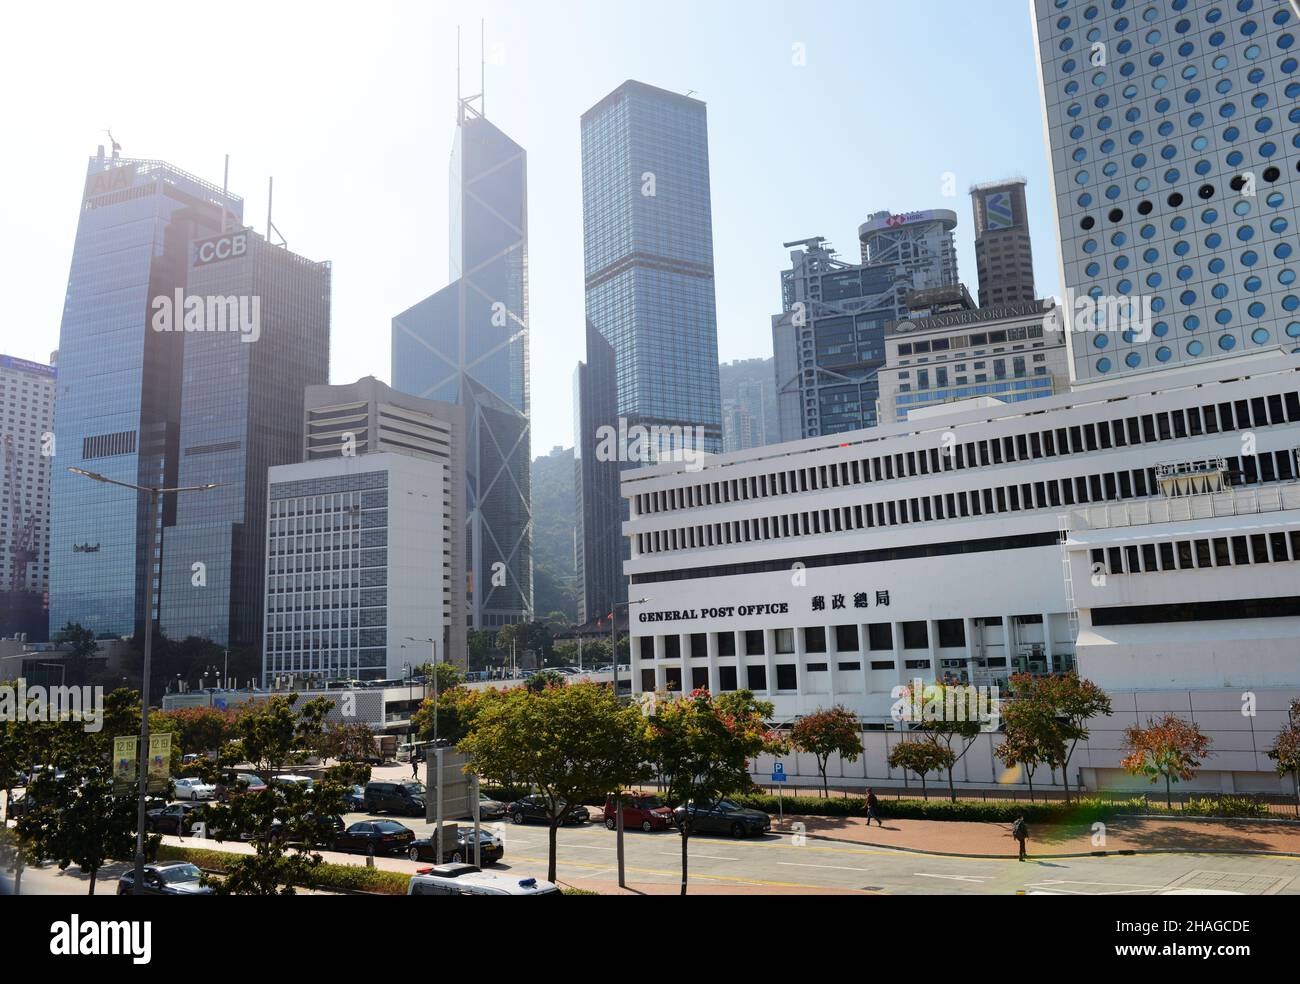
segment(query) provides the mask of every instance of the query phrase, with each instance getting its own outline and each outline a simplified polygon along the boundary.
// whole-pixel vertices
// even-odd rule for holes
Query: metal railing
[[[1300,482],[1253,489],[1236,489],[1218,493],[1075,508],[1067,512],[1070,531],[1095,530],[1266,513],[1300,508]]]

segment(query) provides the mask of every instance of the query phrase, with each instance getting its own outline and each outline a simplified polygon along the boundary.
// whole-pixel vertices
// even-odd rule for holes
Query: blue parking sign
[[[783,763],[776,761],[773,765],[771,780],[774,783],[787,781]]]

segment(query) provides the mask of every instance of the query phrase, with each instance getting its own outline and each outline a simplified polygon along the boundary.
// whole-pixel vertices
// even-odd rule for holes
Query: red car
[[[625,828],[639,828],[646,832],[669,829],[674,822],[672,811],[655,795],[625,794],[622,798],[623,823]],[[604,811],[606,827],[611,830],[617,829],[616,812],[613,796],[607,796]]]

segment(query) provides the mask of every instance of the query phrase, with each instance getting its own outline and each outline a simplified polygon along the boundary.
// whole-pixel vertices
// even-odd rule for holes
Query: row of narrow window
[[[1157,494],[1156,469],[1149,468],[1063,478],[988,488],[706,524],[636,534],[638,555],[824,534],[1037,509],[1057,509],[1074,505],[1118,501]],[[1288,450],[1225,459],[1232,485],[1249,485],[1297,478],[1296,454]]]
[[[1300,531],[1204,538],[1093,549],[1091,555],[1092,574],[1130,574],[1285,562],[1300,560]]]
[[[726,479],[636,495],[638,516],[650,514],[946,472],[1148,444],[1300,421],[1300,393],[1289,392],[1103,421],[894,454],[805,467],[744,478]]]

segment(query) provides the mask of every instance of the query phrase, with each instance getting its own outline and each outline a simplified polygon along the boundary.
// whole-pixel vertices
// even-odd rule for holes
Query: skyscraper
[[[724,451],[742,450],[777,442],[779,434],[777,424],[775,383],[773,358],[744,359],[721,363],[719,367],[724,429]]]
[[[586,363],[579,362],[574,377],[575,436],[574,455],[577,532],[575,552],[579,593],[579,621],[583,623],[606,616],[615,604],[627,599],[626,579],[622,576],[622,562],[628,556],[627,539],[622,535],[623,503],[619,486],[620,462],[602,446],[602,435],[618,432],[617,387],[616,383],[617,363],[614,348],[588,320],[586,334]]]
[[[411,395],[460,405],[465,409],[466,447],[465,497],[467,566],[469,574],[469,626],[488,630],[533,617],[531,529],[528,326],[527,189],[526,155],[523,149],[464,100],[461,104],[451,161],[451,283],[392,319],[392,385]]]
[[[45,641],[48,633],[47,595],[49,575],[49,544],[50,472],[55,448],[51,442],[57,369],[53,366],[0,354],[0,458],[3,462],[3,489],[0,493],[0,638],[26,632],[31,641]]]
[[[146,572],[155,572],[164,547],[162,530],[175,522],[175,502],[164,502],[159,529],[149,530],[146,498],[128,490],[98,484],[66,471],[71,463],[121,481],[144,485],[175,485],[178,476],[181,372],[184,333],[152,331],[151,302],[185,286],[192,241],[220,233],[223,211],[237,223],[242,219],[242,199],[159,160],[105,158],[102,149],[88,163],[60,333],[58,390],[54,430],[59,451],[52,477],[50,621],[57,629],[71,620],[97,633],[128,635],[144,624]]]
[[[218,487],[202,495],[178,496],[174,525],[165,531],[167,546],[162,562],[161,629],[171,639],[200,636],[219,644],[256,649],[262,642],[262,601],[265,585],[266,476],[269,466],[299,462],[303,444],[303,394],[306,386],[328,382],[330,330],[331,271],[329,262],[314,262],[271,243],[252,230],[240,228],[192,244],[186,292],[187,299],[244,301],[254,330],[237,332],[208,323],[205,331],[184,331],[180,423],[179,483],[183,486],[216,483]]]
[[[618,413],[631,426],[680,428],[672,434],[702,435],[704,451],[722,450],[706,105],[700,101],[629,79],[581,116],[584,253],[587,318],[614,349],[617,368]]]
[[[787,441],[875,426],[879,388],[877,374],[885,363],[884,325],[907,315],[906,296],[913,291],[957,285],[957,263],[953,233],[958,217],[948,209],[903,213],[875,212],[858,228],[862,262],[856,265],[839,259],[823,237],[790,242],[791,269],[782,272],[782,313],[771,317],[780,440]]]
[[[971,189],[975,239],[975,253],[979,285],[978,296],[980,306],[1035,300],[1034,278],[1024,179],[1018,178],[977,185]]]
[[[1123,7],[1078,0],[1034,0],[1033,18],[1060,252],[1073,374],[1076,384],[1300,345],[1300,292],[1296,288],[1295,254],[1300,178],[1296,171],[1298,66],[1294,47],[1296,16],[1286,0],[1192,3],[1185,0]]]

